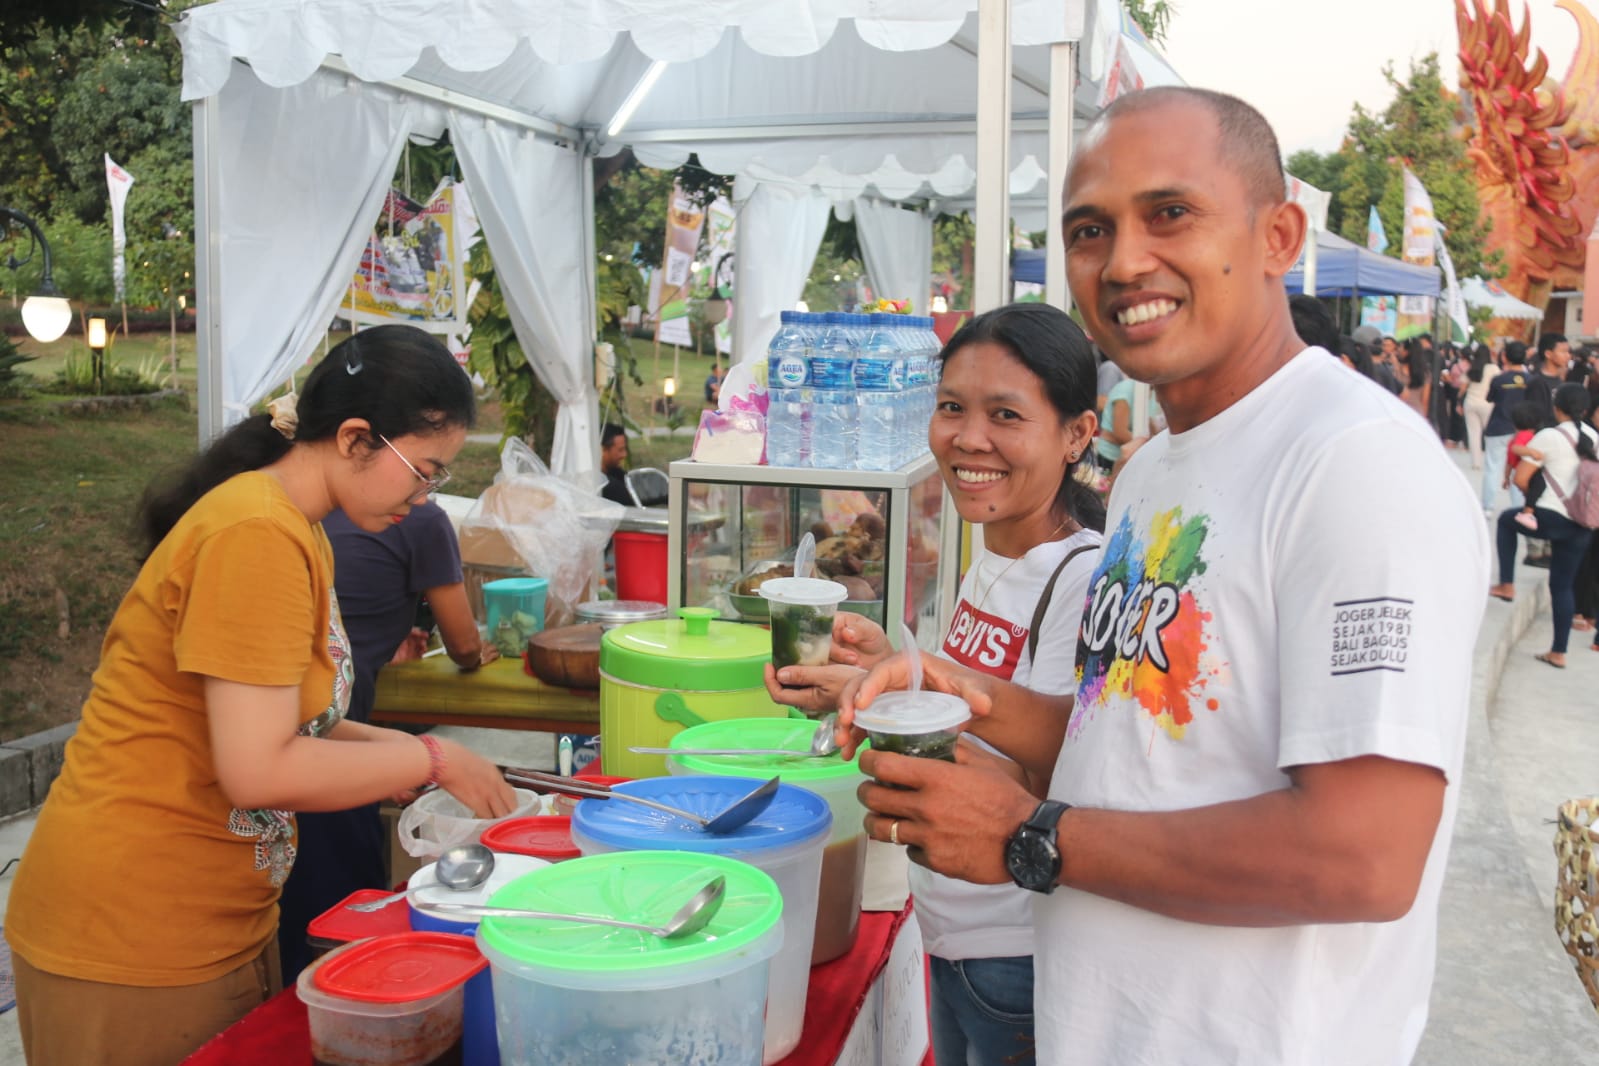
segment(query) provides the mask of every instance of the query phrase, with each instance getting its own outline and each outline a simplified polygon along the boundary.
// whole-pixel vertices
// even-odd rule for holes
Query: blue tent
[[[1437,268],[1417,266],[1374,253],[1336,235],[1324,232],[1318,235],[1317,295],[1323,297],[1398,295],[1437,296],[1440,290],[1440,273]],[[1014,280],[1043,284],[1045,269],[1045,252],[1041,249],[1017,249],[1012,256],[1012,273]],[[1302,261],[1284,279],[1289,294],[1303,292]]]
[[[1438,296],[1441,285],[1439,268],[1418,266],[1372,252],[1332,233],[1323,232],[1317,235],[1318,258],[1317,263],[1316,296],[1335,297],[1397,295]],[[1286,290],[1291,294],[1303,292],[1302,260],[1285,278]]]

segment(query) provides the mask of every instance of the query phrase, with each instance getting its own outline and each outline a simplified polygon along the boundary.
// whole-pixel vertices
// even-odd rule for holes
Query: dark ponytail
[[[1593,442],[1584,430],[1584,421],[1591,407],[1591,398],[1585,386],[1568,382],[1558,387],[1552,397],[1555,408],[1569,417],[1577,428],[1575,450],[1581,459],[1599,459]]]
[[[986,312],[965,323],[941,350],[939,358],[943,364],[968,345],[986,342],[1001,345],[1041,380],[1045,393],[1063,422],[1096,409],[1097,379],[1094,347],[1078,325],[1063,311],[1044,303],[1015,303]],[[1076,476],[1079,464],[1094,462],[1092,441],[1075,463],[1068,464],[1053,508],[1062,519],[1069,517],[1083,527],[1104,532],[1106,514],[1103,499]]]
[[[440,340],[410,325],[386,325],[365,330],[336,345],[307,377],[297,401],[298,426],[292,442],[272,427],[269,415],[252,415],[226,432],[176,472],[157,479],[147,488],[139,507],[135,529],[147,557],[194,503],[212,489],[238,474],[263,468],[284,457],[295,443],[312,443],[333,438],[348,419],[363,419],[371,425],[371,434],[364,443],[369,450],[382,447],[378,435],[391,439],[458,426],[470,428],[476,419],[472,383]]]

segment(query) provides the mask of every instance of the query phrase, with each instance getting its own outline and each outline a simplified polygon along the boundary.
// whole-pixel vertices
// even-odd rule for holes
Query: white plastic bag
[[[512,437],[503,447],[501,470],[459,529],[463,561],[500,567],[520,565],[535,577],[547,578],[546,627],[551,628],[573,621],[575,605],[586,600],[592,583],[601,571],[604,548],[624,516],[625,508],[598,495],[605,478],[593,470],[570,478],[554,475],[524,441]]]
[[[437,789],[421,797],[402,811],[397,826],[399,841],[406,852],[413,857],[433,860],[449,848],[460,844],[477,842],[483,831],[490,826],[505,819],[531,816],[541,809],[542,798],[530,789],[516,788],[517,807],[502,819],[475,819],[470,810],[442,789]]]

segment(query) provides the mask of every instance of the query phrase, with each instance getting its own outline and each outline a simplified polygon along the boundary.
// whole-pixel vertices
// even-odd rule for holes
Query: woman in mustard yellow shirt
[[[515,797],[491,763],[453,743],[342,720],[354,674],[333,588],[332,553],[319,521],[337,507],[364,529],[381,530],[444,482],[476,414],[471,384],[448,351],[434,338],[409,326],[384,326],[356,334],[332,350],[306,379],[297,410],[247,418],[144,499],[139,520],[148,556],[110,625],[80,724],[25,852],[9,900],[4,932],[13,949],[21,1033],[29,1066],[171,1066],[277,990],[276,901],[296,852],[293,811],[349,809],[435,781],[484,818],[510,812]]]

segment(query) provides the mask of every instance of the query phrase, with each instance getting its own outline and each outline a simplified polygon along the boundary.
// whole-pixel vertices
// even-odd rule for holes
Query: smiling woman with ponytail
[[[515,797],[492,764],[458,745],[343,720],[354,672],[332,582],[332,555],[319,522],[336,507],[364,530],[381,532],[445,479],[475,414],[471,384],[439,341],[413,327],[385,325],[338,344],[307,378],[296,403],[275,400],[273,413],[249,416],[145,495],[138,517],[144,565],[111,622],[76,736],[36,825],[11,891],[4,932],[13,950],[21,1033],[29,1066],[171,1066],[278,989],[276,899],[295,857],[294,811],[346,810],[433,782],[484,818],[507,814]]]

